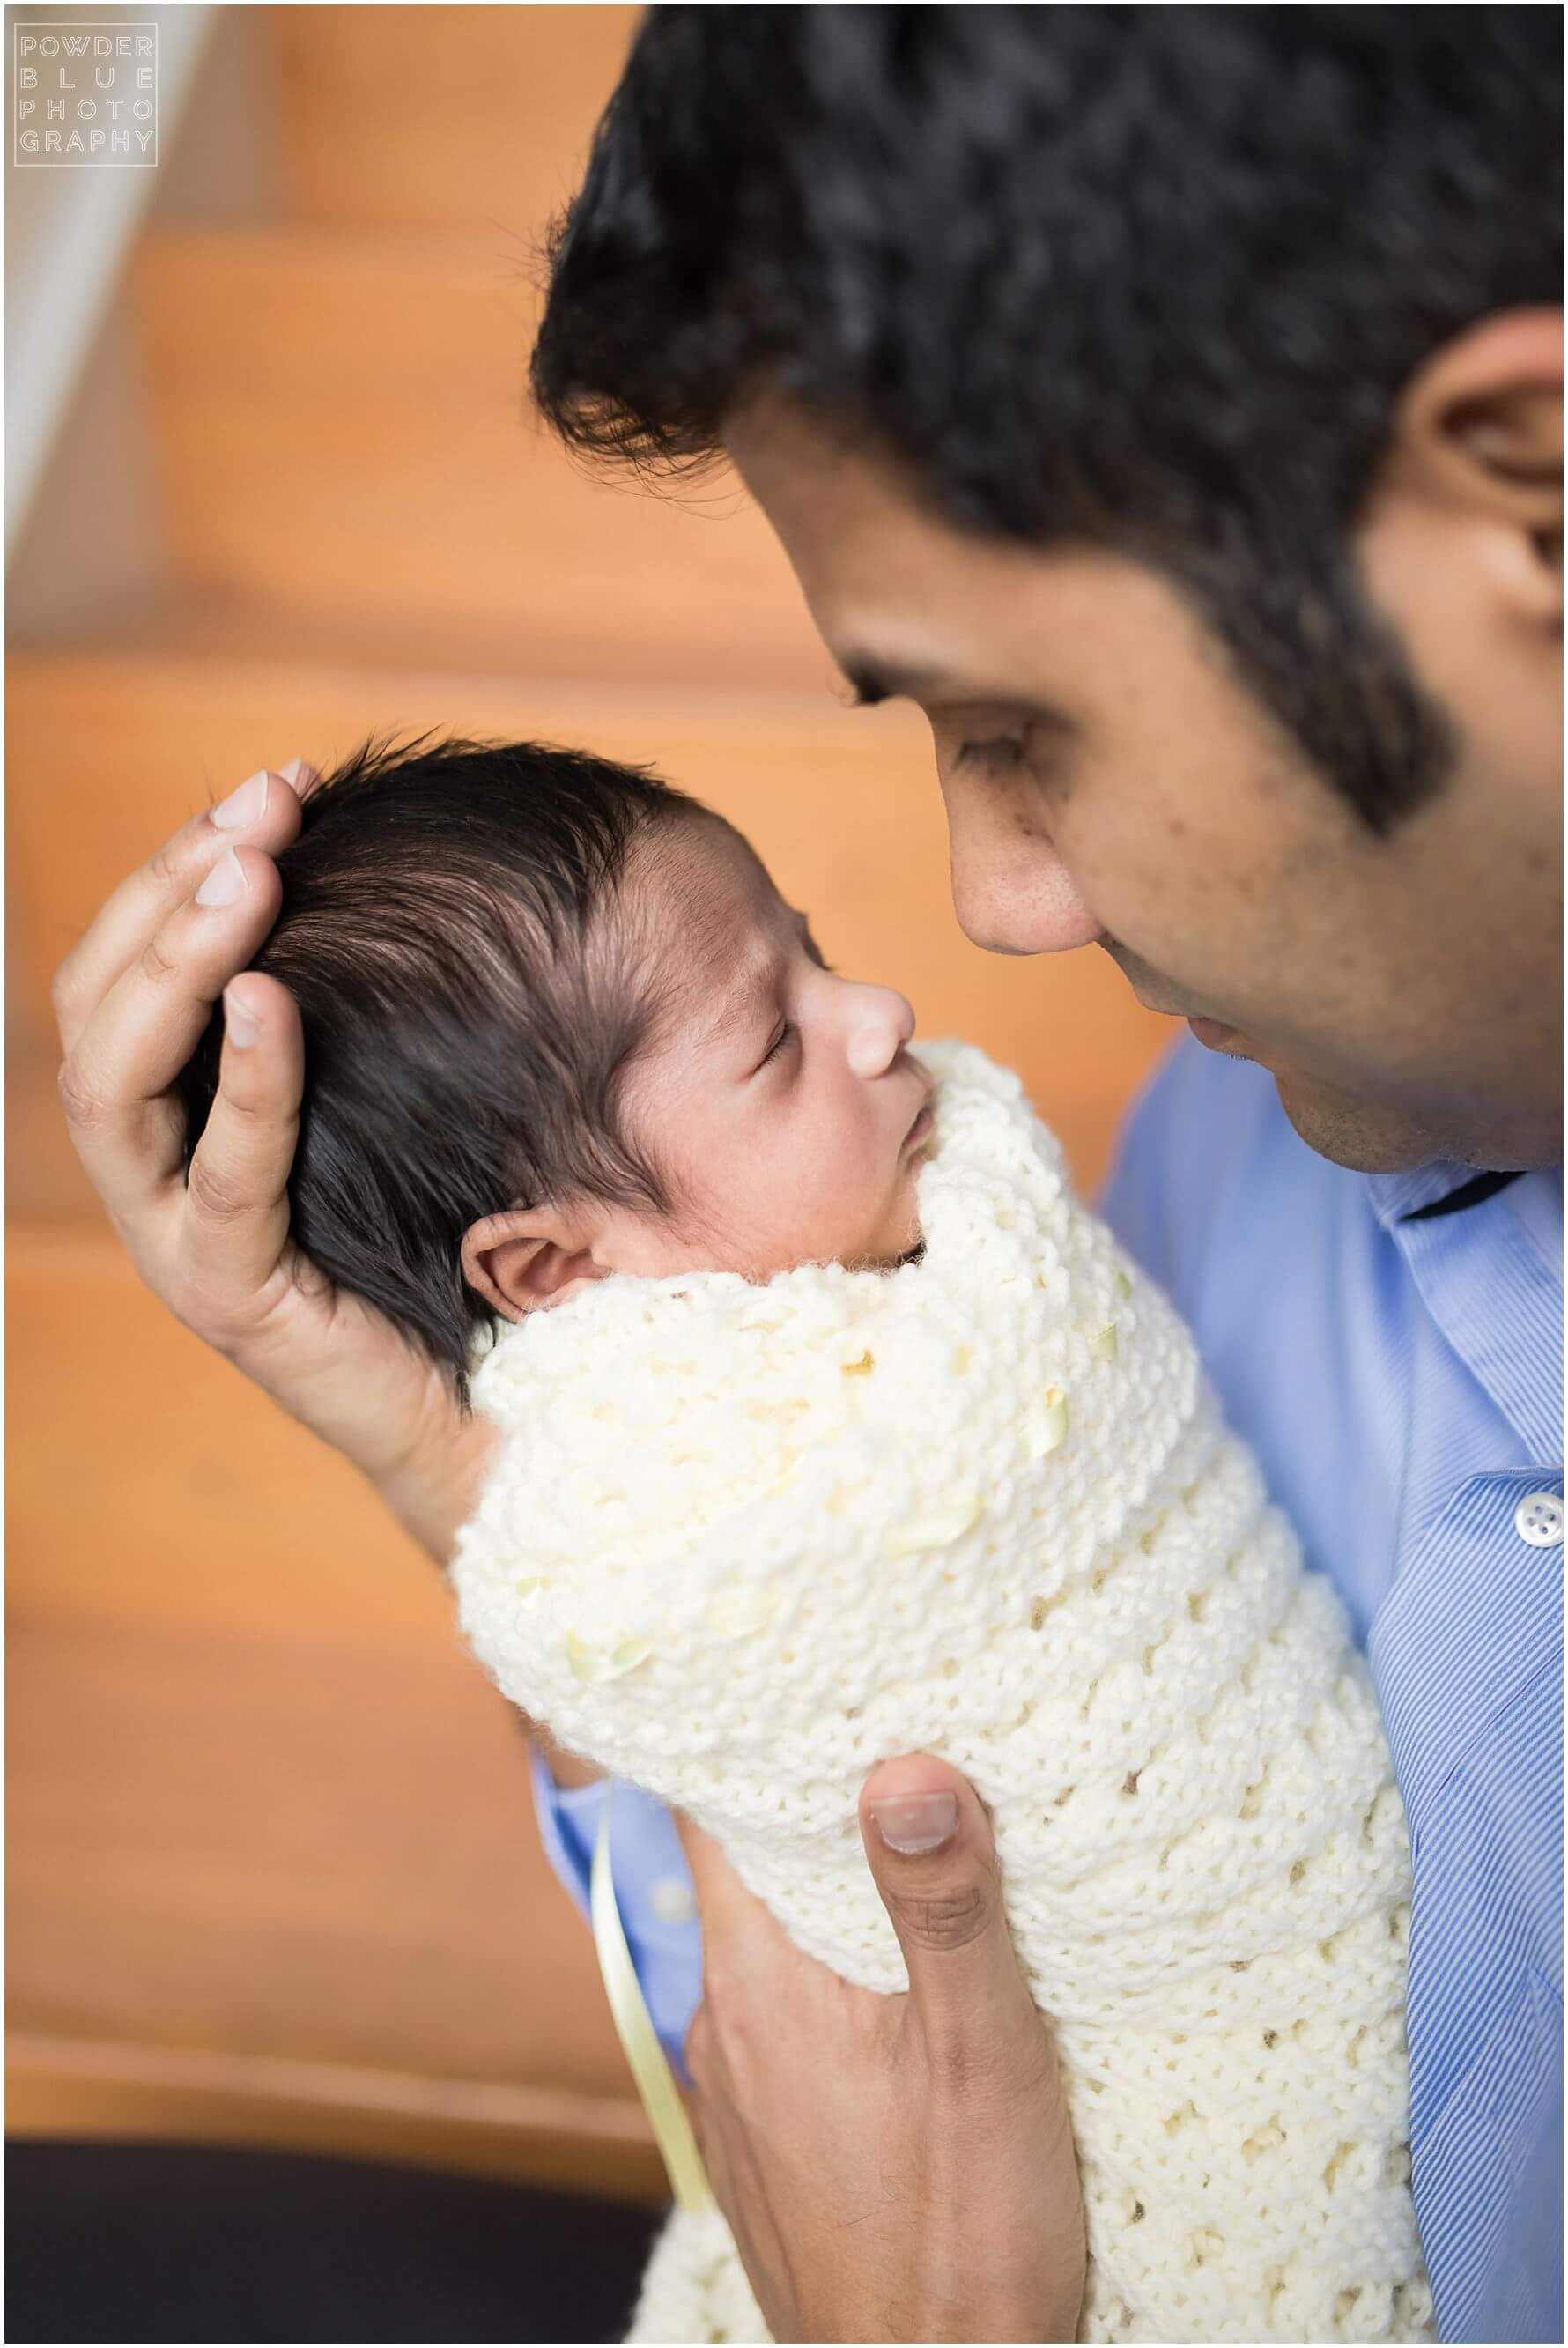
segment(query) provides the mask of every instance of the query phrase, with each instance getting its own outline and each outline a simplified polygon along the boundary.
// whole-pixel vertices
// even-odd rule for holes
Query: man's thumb
[[[914,2002],[932,2034],[956,2033],[972,2043],[994,2030],[1006,2034],[1025,2018],[1039,2029],[1007,1931],[990,1825],[977,1797],[958,1772],[939,1761],[914,1755],[883,1764],[868,1777],[861,1797],[860,1818],[867,1860],[903,1949]]]

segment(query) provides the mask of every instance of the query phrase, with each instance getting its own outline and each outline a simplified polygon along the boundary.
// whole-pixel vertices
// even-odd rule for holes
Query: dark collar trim
[[[1479,1173],[1450,1193],[1400,1217],[1400,1222],[1409,1223],[1436,1219],[1466,1210],[1494,1195],[1518,1179],[1522,1169],[1511,1171],[1487,1171]]]

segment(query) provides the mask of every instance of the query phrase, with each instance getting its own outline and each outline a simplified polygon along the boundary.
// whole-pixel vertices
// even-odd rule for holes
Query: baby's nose
[[[848,1062],[855,1076],[868,1080],[885,1074],[898,1053],[915,1033],[916,1016],[907,1000],[895,990],[862,985],[850,1024],[847,1041]]]

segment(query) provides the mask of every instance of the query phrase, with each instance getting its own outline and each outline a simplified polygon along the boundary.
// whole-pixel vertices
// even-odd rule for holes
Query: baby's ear
[[[582,1220],[549,1208],[515,1210],[484,1219],[471,1226],[464,1239],[461,1260],[465,1279],[502,1317],[517,1322],[528,1312],[559,1303],[588,1283],[604,1277],[606,1268],[595,1262],[591,1233]]]

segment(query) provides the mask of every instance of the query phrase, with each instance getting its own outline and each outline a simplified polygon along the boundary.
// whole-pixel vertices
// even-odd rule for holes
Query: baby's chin
[[[918,1258],[924,1248],[915,1177],[929,1154],[928,1148],[911,1159],[897,1200],[873,1243],[856,1257],[848,1253],[839,1258],[851,1269],[891,1271]]]

